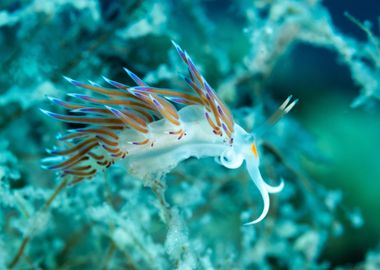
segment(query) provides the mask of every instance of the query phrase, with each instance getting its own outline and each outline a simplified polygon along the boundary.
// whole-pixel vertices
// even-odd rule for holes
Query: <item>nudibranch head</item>
[[[43,168],[57,171],[60,176],[72,177],[72,183],[91,178],[99,172],[105,170],[117,161],[124,160],[129,173],[141,178],[157,177],[168,172],[180,162],[192,156],[196,157],[215,156],[220,164],[231,169],[239,168],[244,162],[250,176],[260,192],[264,202],[263,210],[260,216],[249,224],[257,223],[265,217],[269,208],[269,193],[279,192],[283,186],[283,182],[277,186],[270,186],[262,179],[259,169],[260,160],[255,137],[234,122],[232,114],[198,70],[188,54],[173,42],[178,53],[188,70],[188,76],[185,81],[193,93],[150,86],[131,71],[125,68],[126,72],[136,85],[131,86],[102,77],[111,87],[105,87],[93,82],[85,83],[64,77],[72,85],[92,91],[96,95],[89,95],[72,93],[67,96],[75,102],[48,97],[52,103],[70,111],[70,114],[61,114],[40,110],[47,115],[61,121],[83,125],[83,127],[69,130],[57,138],[64,147],[47,150],[51,156],[43,160]],[[289,104],[289,98],[269,120],[273,124],[296,103]]]

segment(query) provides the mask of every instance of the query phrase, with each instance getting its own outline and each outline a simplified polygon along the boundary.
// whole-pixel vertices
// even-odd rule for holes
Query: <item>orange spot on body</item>
[[[251,146],[251,150],[255,157],[258,158],[258,153],[256,145],[253,143]]]

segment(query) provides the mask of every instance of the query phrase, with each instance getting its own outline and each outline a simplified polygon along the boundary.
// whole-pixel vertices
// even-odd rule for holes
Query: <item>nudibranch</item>
[[[187,53],[173,42],[174,46],[183,62],[188,66],[188,76],[184,80],[193,93],[151,86],[125,67],[126,72],[136,85],[130,86],[102,77],[109,86],[105,87],[93,82],[85,83],[64,77],[67,81],[75,86],[89,90],[96,95],[90,95],[71,93],[67,95],[74,100],[69,102],[53,97],[48,97],[51,102],[68,110],[70,114],[60,114],[42,110],[45,114],[56,119],[73,124],[80,124],[79,128],[72,129],[56,137],[64,147],[46,150],[51,156],[42,160],[43,168],[57,171],[62,176],[71,176],[74,183],[94,176],[98,172],[106,169],[116,162],[123,160],[130,174],[145,179],[149,177],[163,175],[171,170],[180,162],[190,157],[215,157],[218,162],[226,168],[233,169],[240,167],[244,162],[250,177],[259,190],[263,200],[263,209],[258,218],[246,224],[254,224],[261,221],[269,212],[269,193],[277,193],[283,189],[283,180],[278,186],[272,186],[264,181],[259,170],[260,160],[254,134],[248,132],[234,122],[232,114],[201,74]],[[290,96],[274,115],[275,120],[289,111],[295,104],[297,100],[290,102]]]

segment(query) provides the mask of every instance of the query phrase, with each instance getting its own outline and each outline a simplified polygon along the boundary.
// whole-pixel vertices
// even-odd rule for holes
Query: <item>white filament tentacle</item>
[[[262,177],[258,167],[258,164],[255,164],[253,159],[251,158],[247,158],[246,160],[246,164],[248,172],[252,180],[257,187],[261,196],[263,200],[263,209],[259,217],[254,220],[250,222],[245,224],[246,225],[252,225],[257,223],[263,220],[266,216],[269,210],[270,202],[269,193],[275,193],[279,192],[283,189],[284,185],[284,181],[283,183],[282,179],[280,184],[276,186],[272,186],[266,183]]]
[[[219,163],[227,168],[231,169],[235,169],[240,167],[242,164],[244,160],[244,159],[243,155],[235,153],[232,149],[227,149],[227,150],[223,152],[221,156],[220,155]]]
[[[284,186],[284,180],[282,179],[280,179],[280,183],[278,185],[274,186],[270,185],[265,182],[264,183],[265,186],[267,191],[269,192],[267,193],[276,193],[281,192]]]

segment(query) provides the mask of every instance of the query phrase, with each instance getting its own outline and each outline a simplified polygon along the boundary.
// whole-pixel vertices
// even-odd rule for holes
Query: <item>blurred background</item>
[[[294,46],[291,55],[284,61],[280,61],[273,74],[271,85],[274,94],[280,93],[285,95],[285,89],[290,89],[294,95],[300,98],[300,102],[292,113],[313,136],[322,152],[329,158],[328,165],[314,165],[307,169],[316,181],[331,189],[342,191],[344,204],[351,207],[357,207],[361,210],[364,224],[361,228],[349,229],[342,236],[333,238],[328,242],[327,247],[322,256],[338,265],[344,264],[348,261],[361,261],[365,251],[378,245],[380,237],[380,205],[377,200],[380,193],[380,160],[378,153],[380,145],[379,101],[370,107],[363,106],[352,108],[352,101],[357,97],[360,87],[352,80],[349,69],[337,59],[336,53],[329,50],[303,44]],[[362,22],[366,22],[371,25],[372,32],[378,36],[380,29],[380,4],[370,1],[334,1],[329,0],[321,2],[329,10],[334,26],[346,35],[362,41],[368,40],[366,34],[343,14],[347,12]]]
[[[192,56],[205,77],[236,115],[244,115],[245,108],[255,108],[254,112],[264,117],[290,94],[300,100],[288,116],[290,123],[284,121],[285,138],[268,138],[272,144],[278,143],[283,155],[293,167],[313,181],[317,201],[328,204],[329,196],[320,192],[319,185],[333,194],[334,210],[331,215],[340,222],[331,222],[333,228],[314,260],[329,263],[329,267],[345,266],[366,269],[365,262],[369,252],[377,249],[377,265],[380,270],[380,205],[379,201],[380,185],[380,4],[373,0],[353,1],[325,0],[281,1],[259,0],[151,1],[125,0],[105,1],[86,0],[76,1],[0,0],[0,179],[14,190],[30,187],[51,188],[57,183],[53,173],[40,170],[39,159],[45,156],[44,149],[54,144],[56,134],[64,129],[63,125],[41,115],[37,108],[52,108],[45,99],[46,95],[62,97],[74,89],[63,81],[62,74],[85,82],[88,79],[99,82],[102,74],[116,81],[128,82],[122,66],[128,67],[153,85],[182,87],[180,78],[181,64],[169,40],[175,40]],[[3,239],[16,239],[4,260],[9,261],[17,249],[22,234],[14,234],[2,229]],[[3,207],[2,226],[6,227],[7,213],[13,213],[9,205]],[[237,121],[249,126],[253,123],[245,116],[237,116]],[[265,269],[256,264],[245,264],[250,269]],[[272,262],[273,269],[289,269]],[[186,172],[192,171],[190,164]],[[302,196],[298,193],[295,200]]]

